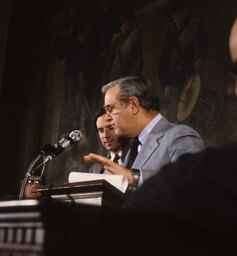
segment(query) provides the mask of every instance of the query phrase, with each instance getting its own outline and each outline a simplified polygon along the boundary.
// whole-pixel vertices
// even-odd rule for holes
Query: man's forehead
[[[109,115],[105,114],[105,115],[98,117],[97,122],[97,126],[98,124],[102,124],[102,123],[106,125],[108,124],[109,125],[111,123],[112,119]]]
[[[110,90],[109,88],[105,95],[104,100],[104,105],[107,105],[112,103],[116,100],[117,100],[116,96],[117,96],[119,90],[117,86],[113,86],[115,87],[111,87]]]

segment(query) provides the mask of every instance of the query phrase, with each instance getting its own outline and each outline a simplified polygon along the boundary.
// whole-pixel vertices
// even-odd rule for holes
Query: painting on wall
[[[53,28],[53,39],[52,58],[56,61],[63,59],[65,63],[63,95],[60,106],[59,134],[64,134],[74,129],[80,129],[86,139],[86,146],[83,153],[92,152],[103,153],[103,148],[99,141],[94,123],[94,116],[103,104],[103,97],[101,93],[101,87],[105,84],[118,78],[130,75],[142,75],[146,76],[155,82],[159,88],[162,108],[160,112],[172,122],[188,124],[204,135],[211,131],[219,119],[223,106],[223,101],[216,88],[210,85],[210,81],[206,76],[205,65],[209,49],[209,38],[198,9],[191,1],[180,0],[174,1],[165,0],[143,1],[58,1],[58,6]],[[60,167],[66,171],[83,165],[83,160],[79,159],[79,154],[75,149],[68,158],[68,166]]]
[[[142,74],[151,78],[158,76],[160,91],[160,96],[162,104],[162,114],[167,117],[170,121],[189,124],[202,133],[209,132],[218,120],[223,104],[221,97],[213,87],[209,87],[208,82],[203,71],[209,48],[209,40],[199,11],[192,1],[179,0],[175,1],[164,0],[144,1],[59,1],[58,11],[54,24],[54,55],[56,59],[65,58],[65,79],[64,98],[62,102],[60,133],[65,133],[71,127],[82,127],[88,139],[88,150],[101,150],[95,138],[97,132],[92,124],[96,113],[103,104],[103,98],[100,91],[102,86],[108,82],[124,76]],[[150,19],[156,19],[156,15],[159,15],[161,36],[152,50],[147,48],[145,41],[153,40],[152,36],[147,39],[144,29],[144,15],[150,16]],[[148,63],[146,57],[153,51],[154,55],[159,51],[158,61],[154,63]],[[147,71],[152,64],[155,68],[151,76]],[[156,14],[159,9],[163,11]]]
[[[56,60],[61,59],[65,59],[65,78],[64,99],[62,100],[61,121],[60,133],[63,133],[71,127],[81,126],[88,139],[88,150],[95,150],[99,143],[95,140],[96,135],[96,131],[94,127],[94,116],[99,110],[103,103],[103,98],[101,92],[101,87],[110,81],[129,75],[138,75],[141,73],[143,64],[143,52],[140,33],[133,6],[129,3],[106,0],[107,1],[59,1],[54,26],[53,50],[52,54]]]
[[[198,130],[203,134],[207,132],[216,124],[223,104],[221,98],[215,90],[207,86],[202,71],[202,66],[205,61],[208,49],[208,38],[197,9],[193,7],[186,1],[178,1],[173,7],[170,23],[165,26],[164,31],[164,39],[160,57],[159,70],[159,76],[165,103],[164,109],[167,117],[175,122],[187,123]],[[171,107],[169,109],[169,102],[172,102]]]
[[[157,56],[158,61],[153,60],[153,64],[156,68],[150,76],[156,78],[160,91],[160,97],[162,109],[162,114],[167,117],[170,121],[177,123],[185,123],[195,128],[204,136],[214,128],[218,121],[223,108],[223,97],[213,85],[206,76],[205,64],[208,57],[209,45],[209,40],[207,32],[198,8],[193,1],[178,0],[176,1],[155,0],[145,4],[135,12],[139,15],[141,21],[147,20],[158,29],[150,30],[150,34],[158,33],[157,35],[149,38],[156,41],[152,51],[145,48],[143,50],[145,54]],[[151,63],[144,63],[145,66],[153,67]],[[152,58],[147,58],[149,62]],[[150,69],[147,67],[146,72]]]

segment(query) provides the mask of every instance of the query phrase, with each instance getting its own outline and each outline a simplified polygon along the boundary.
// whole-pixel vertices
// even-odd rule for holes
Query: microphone
[[[61,139],[60,139],[58,143],[53,146],[49,144],[45,145],[41,150],[39,155],[46,156],[50,159],[54,158],[55,157],[61,153],[67,148],[75,143],[80,142],[82,137],[82,133],[78,130],[75,130],[66,135]]]

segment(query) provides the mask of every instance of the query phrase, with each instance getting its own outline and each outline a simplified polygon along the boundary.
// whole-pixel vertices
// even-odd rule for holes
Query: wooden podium
[[[97,233],[100,228],[101,223],[99,219],[102,213],[102,207],[74,204],[52,200],[27,200],[20,200],[4,201],[0,202],[0,256],[41,256],[80,255],[81,251],[85,256],[90,249],[90,242],[86,240],[90,238],[90,234]]]
[[[78,255],[92,255],[97,246],[97,239],[106,234],[107,237],[110,232],[103,230],[104,219],[108,220],[106,211],[112,211],[113,218],[119,209],[125,198],[125,194],[104,180],[95,180],[92,181],[49,185],[40,187],[39,190],[42,194],[42,198],[38,200],[27,199],[23,200],[6,200],[0,201],[0,256],[7,256],[11,255],[24,256],[29,256]],[[109,224],[108,228],[110,230],[114,226]]]
[[[93,255],[145,255],[149,256],[157,255],[161,256],[178,255],[206,256],[227,255],[237,255],[237,249],[236,238],[237,232],[234,226],[232,232],[227,232],[219,233],[215,230],[201,229],[188,223],[178,221],[174,218],[156,213],[152,213],[137,211],[127,211],[122,208],[118,209],[80,204],[76,204],[54,200],[28,200],[12,200],[0,202],[0,256],[73,256],[84,255],[88,256]]]
[[[127,209],[120,207],[124,199],[124,194],[104,180],[82,182],[45,186],[40,189],[43,195],[41,200],[10,200],[0,201],[0,256],[43,256],[114,255],[158,255],[162,256],[173,255],[211,256],[218,255],[237,255],[237,229],[235,225],[229,229],[217,229],[204,228],[185,221],[181,221],[171,214]],[[94,198],[97,203],[93,205],[90,200]]]
[[[100,206],[105,207],[120,207],[123,202],[125,198],[125,194],[123,193],[115,187],[105,180],[95,180],[89,181],[70,183],[58,184],[43,186],[37,190],[42,193],[43,197],[49,197],[55,200],[59,201],[77,203]]]

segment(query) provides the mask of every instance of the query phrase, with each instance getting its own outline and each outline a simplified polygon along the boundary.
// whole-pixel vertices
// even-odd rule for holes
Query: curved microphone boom
[[[53,146],[49,144],[48,144],[42,148],[40,152],[36,158],[31,164],[28,169],[23,180],[20,191],[19,198],[19,199],[23,199],[27,183],[29,178],[38,167],[43,166],[43,168],[41,172],[41,177],[43,175],[45,163],[58,155],[62,152],[67,148],[75,143],[80,142],[82,137],[82,133],[78,130],[74,130],[62,138],[58,143]],[[34,168],[35,164],[36,164],[42,156],[44,160],[41,164]]]

